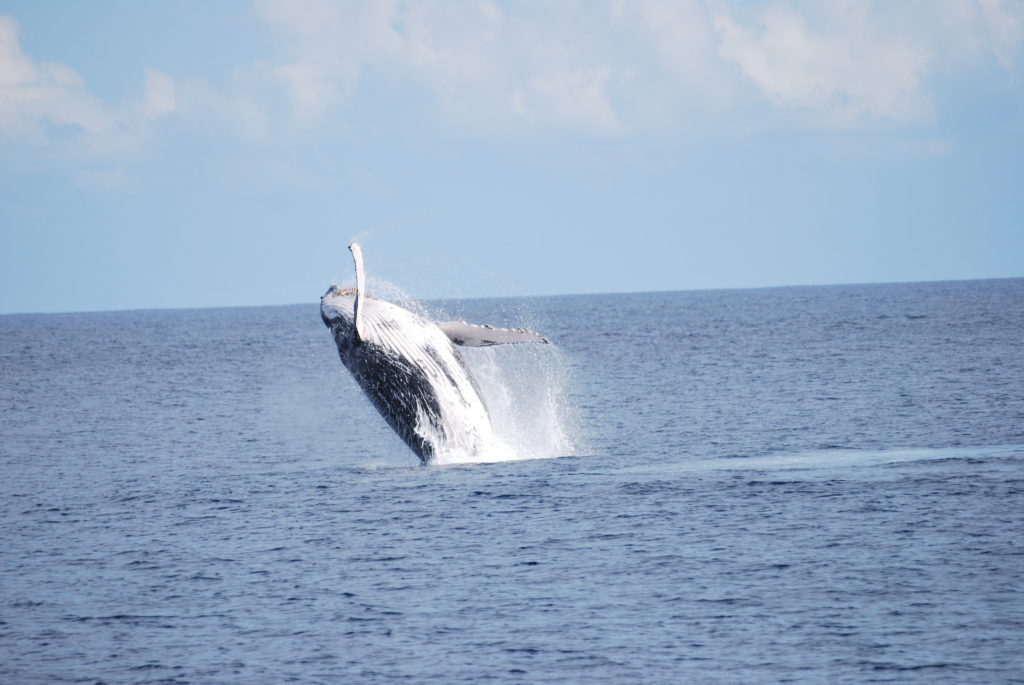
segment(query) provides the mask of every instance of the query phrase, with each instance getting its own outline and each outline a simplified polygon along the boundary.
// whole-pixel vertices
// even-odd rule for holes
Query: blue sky
[[[349,238],[361,236],[369,271],[420,298],[528,295],[1024,276],[1024,3],[1020,0],[849,1],[599,0],[592,2],[168,2],[0,2],[0,313],[315,302],[330,282],[350,279]]]

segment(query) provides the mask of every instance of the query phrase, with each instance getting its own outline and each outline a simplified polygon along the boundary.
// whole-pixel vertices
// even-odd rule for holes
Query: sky
[[[679,0],[336,2],[313,0],[0,1],[0,313],[261,305],[315,302],[330,283],[353,280],[346,244],[357,236],[363,245],[367,271],[420,299],[457,298],[1015,277],[1024,276],[1024,0]]]

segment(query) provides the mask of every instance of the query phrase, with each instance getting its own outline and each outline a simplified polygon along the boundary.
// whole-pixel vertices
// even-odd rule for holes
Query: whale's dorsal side
[[[361,341],[363,340],[362,314],[363,302],[365,295],[365,279],[361,248],[357,242],[353,241],[348,246],[355,262],[356,280],[356,285],[355,298],[353,308],[353,320],[356,338]]]
[[[501,344],[532,343],[549,343],[546,339],[537,333],[526,329],[515,329],[499,328],[487,325],[475,325],[460,320],[437,323],[437,325],[448,337],[454,344],[462,346],[480,347]]]

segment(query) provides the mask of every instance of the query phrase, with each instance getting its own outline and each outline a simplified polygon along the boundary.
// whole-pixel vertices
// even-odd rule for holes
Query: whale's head
[[[332,284],[321,298],[321,317],[325,325],[330,329],[336,338],[353,338],[355,329],[354,318],[356,289],[352,288],[339,288]]]

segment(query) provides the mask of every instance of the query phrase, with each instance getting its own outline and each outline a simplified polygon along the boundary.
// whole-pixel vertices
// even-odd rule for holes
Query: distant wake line
[[[837,449],[816,450],[794,453],[745,458],[740,457],[700,460],[687,463],[688,467],[695,469],[740,470],[829,469],[863,466],[874,466],[919,461],[958,459],[1024,458],[1024,445],[999,445],[995,446],[966,446],[935,448],[902,448],[875,450]]]

